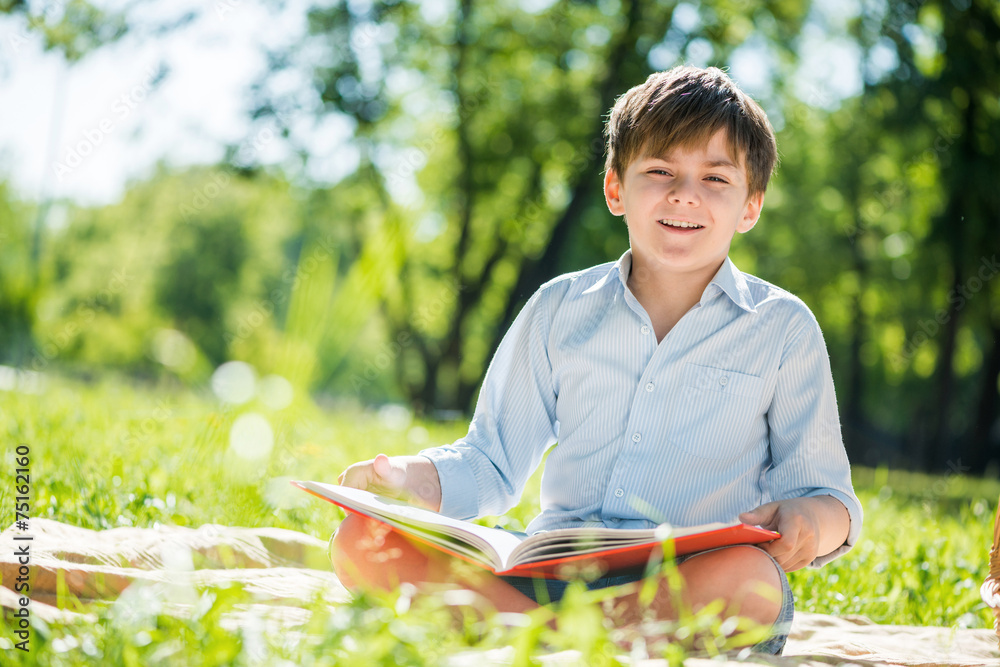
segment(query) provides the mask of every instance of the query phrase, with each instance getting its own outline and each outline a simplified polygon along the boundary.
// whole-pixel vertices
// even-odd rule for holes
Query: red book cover
[[[520,576],[531,576],[547,578],[561,578],[560,571],[565,575],[573,569],[566,566],[598,564],[605,573],[643,569],[651,559],[661,560],[663,552],[663,542],[657,541],[627,547],[606,549],[599,552],[566,556],[514,566],[508,570],[497,574]],[[777,539],[780,535],[772,531],[745,524],[737,524],[673,538],[674,556],[680,556],[720,547],[744,544],[757,544]]]
[[[455,519],[393,499],[346,487],[315,482],[291,482],[296,486],[347,511],[369,517],[386,524],[408,537],[465,561],[485,568],[497,574],[549,578],[572,578],[582,569],[599,569],[603,574],[640,569],[652,560],[661,561],[665,541],[672,541],[674,555],[678,556],[723,546],[763,543],[780,537],[779,533],[744,524],[719,524],[682,528],[662,526],[654,529],[638,530],[599,528],[571,528],[549,531],[523,538],[501,530]]]

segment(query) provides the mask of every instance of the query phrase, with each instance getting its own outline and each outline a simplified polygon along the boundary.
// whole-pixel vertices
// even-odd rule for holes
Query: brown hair
[[[660,156],[668,154],[671,148],[706,144],[718,130],[726,130],[730,157],[746,166],[749,196],[764,193],[777,161],[777,150],[773,130],[762,108],[740,90],[721,69],[684,66],[650,75],[644,83],[632,88],[618,98],[610,113],[606,126],[607,147],[606,170],[613,170],[621,179],[629,164],[642,155]]]

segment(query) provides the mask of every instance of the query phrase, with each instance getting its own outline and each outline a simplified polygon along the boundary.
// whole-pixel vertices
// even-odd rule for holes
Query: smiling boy
[[[828,356],[820,329],[808,308],[792,294],[738,270],[727,257],[732,238],[756,225],[777,156],[773,132],[763,111],[720,70],[683,67],[655,74],[617,100],[607,124],[608,146],[604,191],[610,212],[625,217],[631,248],[617,261],[554,279],[533,295],[504,338],[487,372],[468,435],[451,445],[428,449],[409,457],[379,457],[348,467],[340,483],[389,495],[402,495],[457,519],[499,514],[516,504],[525,482],[551,446],[541,485],[541,513],[527,528],[528,533],[572,526],[648,528],[664,522],[679,526],[738,520],[777,530],[783,537],[761,547],[728,547],[678,559],[686,603],[696,610],[720,598],[728,610],[772,628],[756,651],[780,653],[794,609],[785,572],[826,562],[846,552],[856,542],[862,519],[842,441]],[[485,574],[453,576],[447,557],[427,553],[381,525],[353,515],[342,523],[330,545],[335,569],[347,586],[389,589],[403,580],[424,585],[452,582],[476,590],[498,611],[526,611],[536,606],[533,581]],[[611,621],[621,627],[639,622],[644,612],[634,584],[620,588]],[[649,608],[658,619],[677,617],[664,584]],[[587,584],[593,588],[637,582],[639,575],[609,576]],[[558,599],[566,584],[548,582],[549,599]]]

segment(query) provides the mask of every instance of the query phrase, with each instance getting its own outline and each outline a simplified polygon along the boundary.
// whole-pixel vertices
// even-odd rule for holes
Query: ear
[[[737,227],[737,231],[744,234],[754,227],[762,211],[764,196],[763,192],[748,198],[743,211],[741,219]]]
[[[605,174],[604,181],[604,191],[607,205],[611,213],[617,216],[625,214],[625,209],[623,201],[621,197],[621,183],[617,175],[612,169],[608,169]]]

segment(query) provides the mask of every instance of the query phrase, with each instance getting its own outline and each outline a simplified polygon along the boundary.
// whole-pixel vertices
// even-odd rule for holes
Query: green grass
[[[333,480],[346,465],[378,453],[411,453],[430,444],[449,442],[464,434],[465,423],[415,423],[398,410],[374,410],[346,404],[320,408],[302,397],[280,411],[255,402],[227,410],[212,395],[167,387],[138,386],[108,378],[89,385],[53,378],[40,396],[0,391],[0,419],[5,469],[0,470],[0,526],[13,522],[14,448],[20,444],[31,448],[32,514],[90,528],[168,524],[197,526],[209,522],[239,526],[276,526],[302,531],[326,540],[340,519],[338,510],[288,486],[288,478]],[[437,665],[448,655],[465,650],[513,646],[521,665],[540,650],[582,649],[588,664],[611,664],[615,651],[592,596],[576,590],[560,612],[564,629],[556,633],[545,626],[544,610],[525,627],[467,623],[465,630],[446,631],[448,610],[438,601],[360,598],[333,611],[317,599],[310,623],[298,634],[228,630],[222,618],[252,600],[242,590],[234,587],[202,589],[192,617],[183,620],[155,611],[123,619],[110,605],[93,605],[96,623],[37,625],[26,664],[219,665],[223,664],[354,665]],[[806,569],[789,575],[799,610],[835,614],[860,614],[880,623],[986,628],[993,622],[977,592],[987,573],[987,557],[1000,482],[954,475],[933,477],[901,471],[855,469],[855,486],[867,512],[862,540],[851,553],[819,570]],[[268,457],[243,460],[230,449],[230,429],[237,416],[255,411],[271,422],[275,443]],[[483,520],[521,529],[537,511],[538,474],[530,481],[521,504],[504,517]],[[719,622],[701,616],[686,622],[711,631]],[[683,645],[666,657],[681,660]],[[0,637],[0,649],[11,636],[9,630]]]

